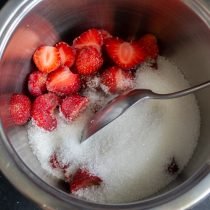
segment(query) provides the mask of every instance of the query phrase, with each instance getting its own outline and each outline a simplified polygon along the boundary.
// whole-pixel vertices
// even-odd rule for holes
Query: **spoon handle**
[[[180,97],[185,96],[192,93],[204,88],[208,87],[210,85],[210,81],[206,81],[206,82],[199,84],[193,87],[188,88],[183,90],[172,93],[166,94],[160,94],[152,92],[149,93],[149,98],[158,99],[169,99],[176,98]]]

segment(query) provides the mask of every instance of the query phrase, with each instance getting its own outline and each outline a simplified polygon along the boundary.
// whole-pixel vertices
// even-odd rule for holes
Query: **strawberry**
[[[75,64],[77,70],[79,74],[84,75],[90,75],[94,74],[99,70],[103,63],[103,60],[101,52],[100,52],[93,47],[89,46],[90,47],[86,47],[80,50],[77,56]]]
[[[59,95],[65,95],[72,94],[78,92],[81,86],[80,76],[71,72],[68,67],[62,66],[60,68],[53,72],[48,75],[47,81],[46,86],[47,84],[47,90],[55,93]]]
[[[118,38],[110,38],[106,40],[105,44],[105,48],[109,56],[114,62],[116,64],[120,67],[127,70],[135,68],[141,63],[145,60],[145,56],[143,51],[139,44],[136,42],[126,42]]]
[[[146,59],[154,59],[156,60],[158,56],[159,52],[159,50],[157,42],[157,38],[152,34],[148,34],[146,35],[145,35],[138,41],[146,56]]]
[[[31,115],[31,103],[30,99],[26,96],[22,94],[13,94],[10,99],[9,105],[9,109],[11,117],[13,121],[16,125],[24,125],[29,119]]]
[[[49,112],[39,111],[36,109],[36,111],[33,111],[33,119],[35,123],[38,127],[42,128],[47,131],[54,131],[52,130],[56,129],[57,125],[57,121],[55,117],[51,114],[47,113]]]
[[[64,42],[60,42],[55,45],[55,47],[59,50],[61,61],[61,65],[64,65],[69,67],[69,68],[74,64],[76,51],[70,46],[66,43]]]
[[[105,41],[107,39],[112,37],[112,35],[107,31],[103,29],[100,29],[101,35],[102,33],[103,41]]]
[[[58,106],[59,102],[59,98],[53,93],[49,93],[38,96],[37,98],[36,98],[32,106],[32,117],[37,126],[38,126],[48,131],[50,131],[54,130],[57,126],[57,121],[54,115],[54,111],[57,106]]]
[[[112,67],[107,69],[102,73],[101,78],[101,83],[106,87],[105,89],[109,88],[108,89],[108,91],[111,93],[118,93],[129,89],[133,87],[133,83],[134,77],[130,71],[124,71],[120,68],[116,66],[114,66]]]
[[[61,105],[60,110],[65,118],[66,119],[69,121],[73,121],[75,119],[87,108],[88,102],[89,102],[87,97],[78,95],[73,95],[68,97],[67,97],[62,101]]]
[[[67,168],[68,168],[68,164],[65,164],[59,161],[57,157],[57,155],[58,154],[54,153],[50,156],[50,161],[49,159],[50,165],[53,167],[51,168],[57,169],[55,168],[59,169],[63,169],[63,170]]]
[[[103,181],[98,176],[91,174],[88,170],[84,169],[78,169],[76,173],[74,174],[72,182],[70,184],[70,191],[73,193],[79,190],[80,189],[84,189],[94,185],[101,185],[99,184]]]
[[[81,49],[85,47],[90,46],[94,47],[98,50],[100,51],[101,47],[103,44],[103,38],[101,33],[100,30],[94,29],[95,28],[91,29],[90,29],[84,32],[78,37],[73,40],[73,47],[77,49]]]
[[[37,67],[41,72],[48,73],[53,71],[57,69],[61,64],[61,60],[60,56],[59,51],[56,47],[48,46],[40,46],[35,52],[33,56],[33,58],[34,62]]]
[[[36,96],[38,96],[46,92],[47,89],[46,88],[47,74],[44,73],[39,71],[34,71],[36,72],[32,72],[29,76],[28,83],[28,89],[31,95]]]

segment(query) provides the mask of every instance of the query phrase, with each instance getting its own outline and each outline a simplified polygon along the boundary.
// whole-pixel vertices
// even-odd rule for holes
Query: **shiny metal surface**
[[[161,94],[151,91],[153,90],[145,89],[135,89],[123,94],[118,96],[113,99],[102,109],[98,111],[88,123],[85,127],[83,133],[81,140],[81,142],[85,141],[86,140],[100,130],[113,121],[123,114],[124,112],[137,103],[142,100],[149,99],[161,99],[165,100],[168,99],[172,99],[185,96],[207,87],[210,85],[210,81],[209,81],[202,83],[193,87],[189,88],[179,91],[173,93]]]
[[[99,0],[59,0],[17,0],[9,2],[0,14],[0,114],[1,124],[0,131],[1,135],[0,146],[0,169],[18,189],[45,208],[64,210],[71,209],[138,209],[181,210],[189,208],[210,193],[210,168],[209,164],[210,138],[209,128],[210,124],[210,100],[206,100],[209,96],[209,91],[204,90],[196,94],[200,108],[202,121],[201,126],[201,133],[197,149],[187,167],[174,182],[157,194],[143,200],[125,204],[107,205],[88,202],[67,194],[61,184],[55,179],[46,175],[33,155],[28,144],[26,128],[14,126],[11,121],[8,112],[8,100],[13,92],[26,91],[23,85],[26,77],[33,66],[31,62],[31,56],[36,48],[42,44],[53,44],[61,39],[69,42],[75,36],[90,27],[102,27],[123,38],[138,37],[146,32],[154,33],[158,37],[161,48],[161,54],[167,57],[181,68],[186,78],[194,85],[210,78],[209,68],[210,64],[210,18],[209,7],[204,0],[110,0],[103,1]]]

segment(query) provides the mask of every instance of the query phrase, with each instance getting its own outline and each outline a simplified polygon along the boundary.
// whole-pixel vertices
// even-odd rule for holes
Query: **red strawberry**
[[[66,43],[64,42],[60,42],[55,45],[55,46],[59,51],[61,60],[61,64],[69,67],[69,68],[74,64],[75,58],[75,49],[74,49]]]
[[[31,95],[36,96],[38,96],[42,94],[47,90],[46,88],[47,74],[44,73],[39,71],[34,71],[36,72],[32,72],[29,76],[28,85],[28,89],[31,94]]]
[[[98,50],[100,51],[101,47],[103,43],[103,38],[101,33],[100,30],[94,29],[90,29],[84,32],[78,37],[73,40],[73,47],[75,47],[77,49],[82,49],[84,47],[90,46],[94,47]]]
[[[72,94],[78,92],[81,86],[80,76],[71,72],[68,67],[63,66],[61,67],[55,71],[49,74],[47,80],[47,90],[55,93],[61,95],[65,95]]]
[[[33,118],[35,122],[35,123],[38,127],[42,128],[47,131],[53,131],[57,126],[57,121],[55,117],[53,115],[43,111],[40,111],[36,110],[36,113],[34,110],[33,114]]]
[[[105,45],[106,50],[110,58],[120,67],[124,69],[131,69],[135,68],[141,63],[145,60],[145,56],[143,51],[142,49],[137,42],[126,42],[118,38],[110,38],[106,40]]]
[[[99,184],[103,181],[98,176],[91,174],[88,170],[84,169],[78,169],[78,170],[73,177],[73,179],[71,183],[70,184],[70,191],[73,193],[81,189],[87,188],[94,185],[101,185]]]
[[[35,64],[40,71],[47,73],[51,72],[55,70],[61,65],[61,61],[59,51],[56,47],[48,46],[40,46],[35,52],[33,56],[33,59]]]
[[[60,109],[65,118],[69,121],[73,121],[75,119],[87,108],[88,102],[89,102],[87,97],[78,95],[73,95],[64,99],[61,105],[61,107]]]
[[[75,64],[77,70],[79,74],[86,75],[91,75],[95,73],[99,70],[103,63],[103,61],[102,54],[97,50],[93,47],[89,46],[90,47],[86,47],[80,50],[77,56]]]
[[[124,71],[120,68],[116,66],[109,68],[104,71],[101,76],[101,83],[107,87],[109,92],[113,93],[120,92],[124,91],[133,87],[133,83],[134,77],[130,71]]]
[[[56,153],[54,153],[50,156],[50,160],[49,161],[52,167],[52,168],[63,169],[63,170],[67,168],[68,168],[68,164],[65,164],[59,161],[57,157]]]
[[[112,35],[107,31],[103,29],[100,29],[101,35],[102,33],[103,41],[105,41],[107,39],[112,37]]]
[[[29,119],[31,115],[31,103],[30,99],[26,96],[22,94],[13,94],[11,97],[9,105],[9,109],[11,117],[13,121],[16,125],[24,125]]]
[[[57,106],[58,106],[59,102],[59,98],[53,93],[46,93],[48,94],[41,95],[36,98],[33,104],[32,109],[32,117],[36,124],[38,126],[48,131],[50,131],[54,130],[57,126],[57,121],[54,115],[54,111]]]
[[[146,59],[154,59],[156,60],[158,56],[159,52],[159,50],[157,42],[157,38],[152,34],[146,34],[148,35],[144,35],[139,41],[139,43],[144,52],[146,56]]]

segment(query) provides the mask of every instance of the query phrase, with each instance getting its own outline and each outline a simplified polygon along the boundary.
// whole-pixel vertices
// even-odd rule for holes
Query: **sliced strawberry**
[[[139,44],[136,42],[126,42],[118,38],[110,38],[106,40],[105,45],[106,50],[109,56],[114,62],[116,64],[120,67],[124,69],[131,69],[135,68],[141,63],[144,61],[145,61],[145,56],[143,51]]]
[[[49,161],[52,167],[53,168],[58,169],[62,169],[63,170],[67,168],[68,168],[69,165],[67,164],[65,164],[58,160],[57,155],[58,154],[54,153],[50,156],[50,160]]]
[[[9,109],[11,117],[13,121],[16,125],[24,125],[29,119],[31,115],[31,103],[30,99],[26,96],[22,94],[13,94],[11,97],[9,105]]]
[[[159,48],[157,42],[157,38],[152,34],[146,34],[148,35],[144,35],[139,41],[139,44],[143,50],[146,56],[146,59],[154,59],[156,60],[158,56],[159,52]]]
[[[103,63],[103,60],[101,52],[100,52],[93,47],[89,46],[90,47],[86,47],[80,50],[77,56],[75,64],[77,70],[79,74],[84,75],[90,75],[94,74],[99,70]]]
[[[95,28],[91,29],[90,29],[84,32],[78,37],[73,40],[73,47],[77,49],[81,49],[85,47],[90,46],[94,47],[98,50],[100,51],[101,47],[103,43],[103,38],[101,33],[100,30],[94,29]]]
[[[44,94],[40,96],[38,96],[35,100],[33,104],[33,110],[31,111],[36,111],[36,108],[38,112],[38,109],[42,109],[42,110],[47,112],[49,113],[53,113],[55,108],[57,107],[59,103],[59,99],[57,95],[53,93],[48,93]]]
[[[48,94],[41,95],[36,98],[33,104],[32,109],[32,117],[37,126],[38,126],[48,131],[50,131],[54,130],[57,126],[57,121],[54,115],[54,111],[57,106],[58,106],[59,102],[59,98],[53,93],[46,93]]]
[[[101,76],[101,83],[107,88],[109,92],[114,93],[118,93],[132,88],[133,87],[133,83],[134,77],[130,71],[125,71],[120,68],[116,66],[109,68],[104,71]]]
[[[89,102],[87,97],[78,95],[73,95],[64,99],[61,105],[61,107],[60,109],[63,115],[68,121],[72,121],[78,117],[87,107],[88,103]]]
[[[78,169],[78,170],[73,177],[73,179],[71,183],[70,184],[70,191],[73,193],[79,190],[80,189],[84,189],[94,185],[100,185],[102,181],[98,176],[91,174],[88,170],[84,169]]]
[[[112,37],[112,35],[107,31],[103,29],[100,29],[101,35],[102,33],[103,41],[105,41],[107,39]]]
[[[75,53],[76,55],[75,49],[74,49],[66,43],[64,42],[60,42],[55,45],[55,46],[59,51],[61,60],[61,64],[69,67],[69,68],[74,64],[75,58]]]
[[[59,51],[56,47],[48,46],[40,46],[35,52],[33,56],[33,58],[34,62],[38,69],[42,72],[48,73],[53,71],[57,69],[61,64],[61,60],[60,56]]]
[[[61,67],[55,71],[49,74],[47,80],[47,90],[55,93],[59,95],[65,95],[72,94],[78,92],[81,86],[80,76],[71,72],[68,67],[63,66]]]
[[[36,72],[32,72],[29,76],[28,83],[28,89],[31,95],[36,96],[43,95],[41,94],[45,93],[47,89],[46,88],[47,74],[44,73],[39,71],[34,71]]]

